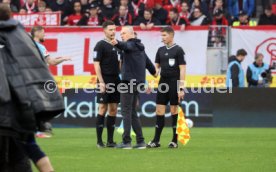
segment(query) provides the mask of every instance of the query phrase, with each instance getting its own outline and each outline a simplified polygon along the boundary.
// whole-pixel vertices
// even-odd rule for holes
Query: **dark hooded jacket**
[[[234,64],[231,68],[230,71],[231,69],[231,73],[232,79],[231,77],[232,81],[232,86],[235,87],[239,87],[239,77],[238,77],[240,70],[238,66],[239,65]],[[235,57],[237,56],[230,56],[228,60],[228,63],[230,63],[234,61],[238,61],[236,62],[241,63],[241,61],[240,61]]]
[[[133,79],[135,79],[137,83],[144,83],[145,81],[146,71],[144,70],[148,69],[151,74],[153,75],[156,73],[154,65],[152,63],[148,57],[145,52],[145,48],[144,46],[139,39],[132,38],[125,42],[120,42],[115,46],[119,48],[119,49],[123,51],[122,68],[122,81],[124,81],[128,82]]]
[[[48,120],[64,111],[64,105],[62,97],[58,91],[54,91],[53,93],[48,93],[44,88],[47,81],[54,81],[54,80],[48,69],[47,65],[31,37],[26,33],[22,25],[15,20],[11,19],[6,21],[0,21],[0,136],[3,129],[19,132],[34,132],[36,128],[36,123],[41,120]]]

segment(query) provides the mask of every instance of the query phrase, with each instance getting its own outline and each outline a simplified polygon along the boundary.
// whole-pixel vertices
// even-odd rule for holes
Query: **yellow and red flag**
[[[178,114],[177,127],[176,132],[178,135],[178,141],[182,143],[184,145],[186,145],[190,139],[190,131],[187,124],[184,113],[181,106],[179,106],[178,109]]]

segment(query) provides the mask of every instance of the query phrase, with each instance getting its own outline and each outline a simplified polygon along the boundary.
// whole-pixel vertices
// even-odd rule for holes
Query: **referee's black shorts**
[[[103,76],[103,80],[104,80],[106,87],[108,83],[109,84],[112,84],[112,89],[113,87],[114,92],[110,93],[104,92],[106,93],[99,93],[99,91],[98,89],[97,96],[97,103],[101,104],[116,103],[120,103],[120,94],[117,89],[117,87],[121,82],[119,76]],[[108,91],[107,89],[106,91]]]
[[[161,76],[158,86],[158,90],[156,100],[156,104],[164,105],[168,105],[166,104],[170,103],[170,105],[176,105],[180,104],[178,102],[177,82],[179,79],[179,77],[163,77]],[[169,89],[167,92],[165,92],[166,88],[165,83]]]

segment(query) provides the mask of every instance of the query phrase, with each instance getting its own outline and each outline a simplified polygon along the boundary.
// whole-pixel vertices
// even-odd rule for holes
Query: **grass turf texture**
[[[239,171],[244,172],[248,171],[253,172],[257,171],[264,172],[271,172],[276,171],[276,129],[270,128],[193,128],[191,131],[191,141],[185,146],[180,145],[178,149],[168,149],[166,145],[170,142],[172,135],[171,128],[164,128],[161,138],[161,148],[155,149],[138,150],[100,149],[96,148],[96,136],[94,128],[81,129],[54,129],[54,136],[49,139],[37,139],[38,142],[50,158],[52,162],[56,172],[171,172],[177,171],[194,172],[198,171],[227,172],[235,172]],[[153,136],[154,132],[154,128],[144,128],[143,131],[147,143]],[[117,143],[121,141],[121,136],[116,132],[115,139]],[[106,128],[104,131],[104,138],[106,138]]]

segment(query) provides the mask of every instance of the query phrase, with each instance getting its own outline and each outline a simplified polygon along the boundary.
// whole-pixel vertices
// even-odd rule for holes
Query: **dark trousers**
[[[0,135],[0,172],[32,172],[31,166],[27,156],[25,154],[23,149],[19,143],[18,144],[19,141],[14,138]]]
[[[121,93],[121,98],[120,96],[121,102],[121,111],[123,118],[124,128],[123,139],[123,143],[131,143],[131,135],[130,137],[131,131],[131,127],[132,127],[136,135],[136,139],[137,143],[145,142],[144,141],[144,139],[142,131],[141,123],[136,111],[136,107],[139,93],[136,91],[132,92],[134,93]]]

